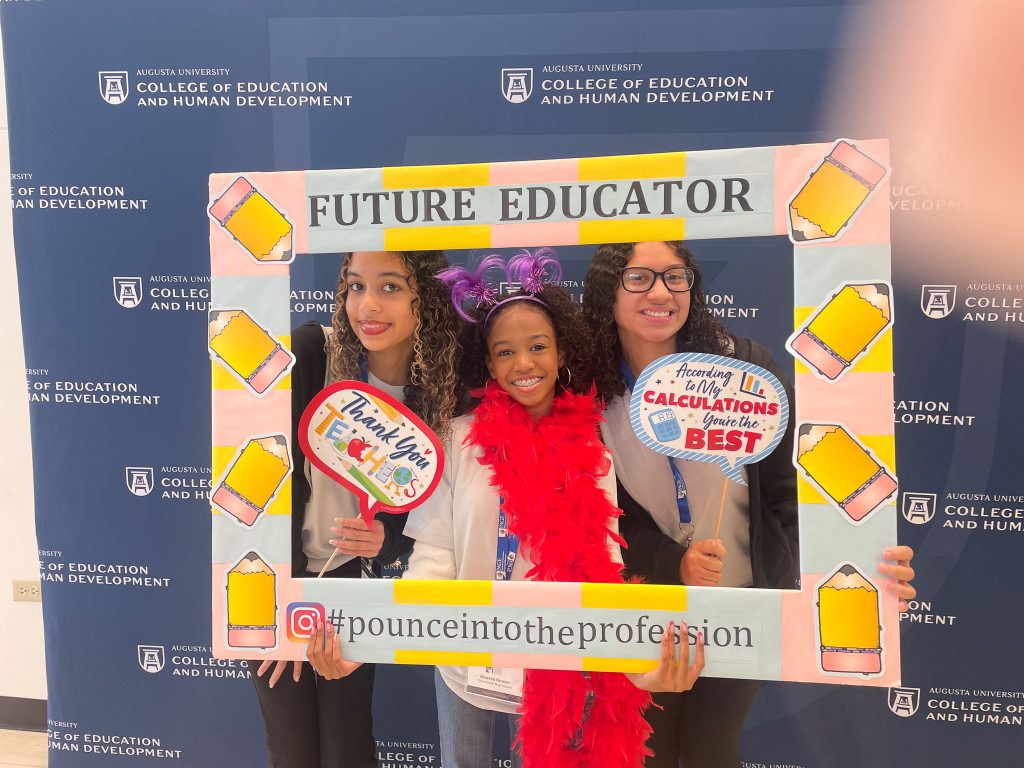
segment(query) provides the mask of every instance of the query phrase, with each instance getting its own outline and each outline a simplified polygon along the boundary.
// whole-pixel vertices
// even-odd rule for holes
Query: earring
[[[568,374],[567,382],[563,383],[561,381],[561,372],[560,370],[557,378],[558,382],[564,389],[568,389],[571,383],[572,377],[571,369],[567,366],[565,366],[565,369]]]

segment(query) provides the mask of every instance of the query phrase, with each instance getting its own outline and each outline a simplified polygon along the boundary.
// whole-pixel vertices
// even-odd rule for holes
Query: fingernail
[[[889,549],[884,549],[883,554],[884,559],[896,559],[892,556],[894,555],[893,550]]]
[[[702,629],[698,634],[698,642],[703,645],[704,641],[704,637]]]
[[[274,682],[270,682],[269,687],[271,690],[274,686],[276,681]]]

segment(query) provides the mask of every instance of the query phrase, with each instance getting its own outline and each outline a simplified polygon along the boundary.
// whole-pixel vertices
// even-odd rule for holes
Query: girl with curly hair
[[[578,306],[557,282],[561,269],[550,248],[515,255],[505,270],[508,283],[522,285],[521,290],[502,297],[484,280],[487,271],[504,267],[499,256],[487,257],[473,273],[463,269],[448,269],[439,276],[450,285],[457,310],[472,324],[465,357],[470,384],[483,386],[476,409],[453,422],[443,480],[429,501],[411,512],[407,531],[416,541],[406,578],[622,582],[613,471],[598,431],[600,410],[588,372],[594,345]],[[491,764],[495,723],[507,713],[521,712],[514,762],[531,768],[600,765],[610,768],[639,768],[648,729],[641,713],[649,702],[648,690],[686,690],[704,666],[701,645],[691,668],[685,641],[679,659],[675,654],[676,628],[671,625],[664,634],[661,665],[652,672],[635,675],[538,670],[510,670],[439,667],[435,676],[442,758],[445,768],[476,768]]]
[[[403,533],[406,515],[379,514],[370,530],[361,522],[355,497],[309,463],[298,446],[297,426],[304,408],[324,386],[345,379],[362,380],[405,402],[440,437],[448,435],[461,389],[458,376],[460,324],[446,288],[435,276],[448,265],[441,252],[357,252],[345,255],[339,275],[336,309],[329,330],[312,321],[296,329],[291,337],[296,363],[291,372],[293,433],[292,518],[293,578],[317,577],[337,551],[326,577],[355,578],[394,561],[410,550],[412,542]],[[251,663],[264,719],[271,765],[288,768],[323,767],[371,768],[377,766],[371,711],[374,665],[353,665],[344,680],[315,675],[300,662],[294,662],[291,681],[279,682],[288,662]]]
[[[602,431],[605,442],[615,455],[622,533],[629,547],[625,551],[626,571],[653,583],[735,587],[792,588],[798,575],[796,478],[792,464],[794,408],[784,439],[767,458],[745,467],[747,486],[728,482],[721,538],[713,538],[724,478],[718,465],[667,458],[642,446],[629,422],[630,389],[642,370],[659,357],[679,352],[711,353],[753,362],[786,382],[766,347],[731,334],[707,310],[701,271],[692,254],[680,241],[603,244],[594,253],[585,283],[584,312],[596,337],[595,377],[599,393],[607,403]],[[658,694],[646,715],[654,731],[648,745],[655,753],[644,765],[660,768],[677,768],[680,760],[688,768],[739,768],[738,739],[759,684],[754,681],[704,677],[687,694]],[[893,547],[882,554],[899,565],[881,563],[878,570],[892,580],[890,585],[903,602],[916,594],[906,581],[913,577],[910,547]]]

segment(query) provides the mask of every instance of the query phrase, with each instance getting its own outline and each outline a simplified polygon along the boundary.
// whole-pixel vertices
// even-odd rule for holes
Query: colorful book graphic
[[[262,395],[291,368],[295,359],[269,332],[257,323],[245,310],[239,309],[212,310],[209,314],[209,348],[232,373],[255,394]]]
[[[814,313],[806,324],[787,341],[787,348],[809,366],[812,370],[828,380],[835,381],[869,350],[874,343],[892,324],[892,290],[887,282],[847,283],[839,286],[833,296]]]
[[[210,206],[209,213],[243,248],[259,262],[286,263],[293,260],[293,229],[291,224],[245,177],[240,177]]]
[[[818,587],[818,630],[822,671],[844,673],[877,674],[881,672],[881,634],[878,589],[850,564],[845,564]]]
[[[846,140],[839,140],[790,203],[790,234],[794,243],[835,239],[862,208],[865,202],[888,172],[886,168]]]
[[[291,465],[286,438],[280,434],[250,439],[230,466],[224,478],[211,496],[211,503],[248,526],[252,526],[260,515],[265,511],[278,492],[291,469]]]
[[[276,644],[276,575],[268,564],[254,551],[250,551],[228,572],[226,590],[227,612],[227,645],[231,647],[272,649]]]
[[[834,424],[803,423],[799,426],[795,462],[805,477],[855,522],[859,522],[873,512],[898,490],[896,481],[865,447],[842,426]]]

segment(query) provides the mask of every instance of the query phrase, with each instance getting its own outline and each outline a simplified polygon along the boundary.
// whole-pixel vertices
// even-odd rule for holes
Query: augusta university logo
[[[922,285],[921,302],[921,309],[925,316],[934,319],[946,318],[955,308],[957,285]]]
[[[903,492],[902,514],[907,521],[914,524],[924,524],[930,522],[933,518],[937,501],[937,494],[931,493]]]
[[[128,99],[129,91],[128,71],[98,71],[100,96],[108,103],[114,105],[120,105]]]
[[[115,299],[119,305],[125,308],[136,308],[142,301],[142,277],[135,277],[113,276],[113,289]]]
[[[899,717],[908,718],[914,715],[918,709],[920,697],[920,688],[898,687],[888,689],[888,705],[890,710]]]
[[[132,494],[140,497],[149,495],[153,489],[154,471],[152,467],[125,467],[125,479],[127,488]]]
[[[518,104],[527,101],[533,90],[533,68],[503,68],[501,72],[501,87],[504,98],[511,103]]]
[[[165,653],[164,646],[150,645],[137,645],[137,652],[138,663],[143,670],[149,673],[155,674],[159,672],[164,668],[165,658]]]

